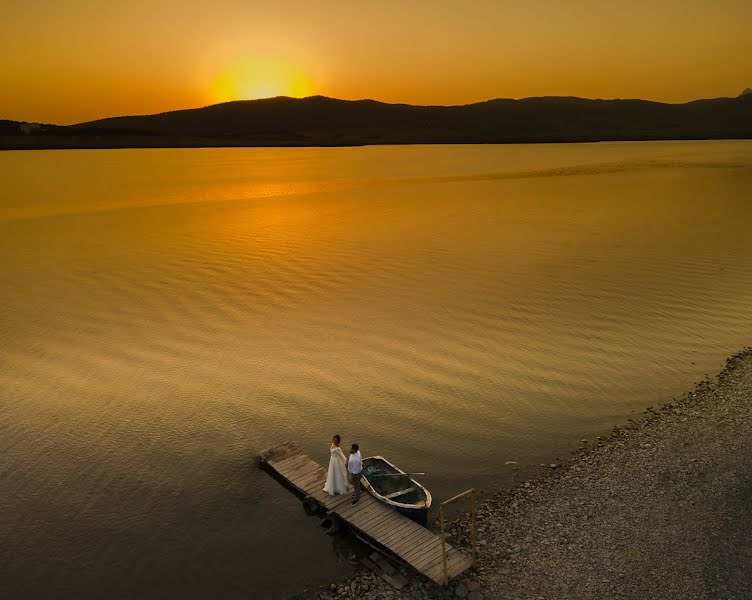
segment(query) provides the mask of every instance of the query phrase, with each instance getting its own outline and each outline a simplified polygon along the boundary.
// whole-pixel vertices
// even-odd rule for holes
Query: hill
[[[384,103],[371,100],[347,101],[318,96],[301,99],[282,97],[261,100],[229,102],[196,109],[182,110],[151,115],[115,117],[68,126],[45,126],[22,135],[2,133],[8,128],[0,128],[0,147],[30,147],[303,146],[426,143],[506,143],[692,139],[752,138],[752,95],[746,94],[739,97],[702,100],[681,104],[670,104],[640,100],[594,100],[569,97],[542,97],[517,100],[501,99],[459,106],[420,106]]]

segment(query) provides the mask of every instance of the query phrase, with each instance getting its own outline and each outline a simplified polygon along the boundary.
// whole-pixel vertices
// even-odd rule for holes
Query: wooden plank
[[[404,557],[406,553],[415,548],[416,544],[417,543],[408,541],[403,543],[391,544],[387,546],[390,550],[392,552],[397,555],[403,560],[408,561],[408,559]],[[425,542],[416,542],[421,545]]]
[[[410,534],[414,534],[419,531],[412,527],[406,526],[405,517],[393,512],[388,525],[387,524],[388,530],[383,533],[389,533],[396,532],[401,533],[403,538]]]
[[[413,549],[424,546],[432,538],[427,538],[418,536],[405,539],[393,539],[383,544],[390,549],[394,553],[399,555],[402,557]]]
[[[374,525],[378,528],[379,539],[383,538],[386,534],[399,528],[403,525],[401,515],[390,514],[392,515],[384,515],[386,516]]]
[[[383,573],[382,578],[392,585],[395,589],[400,590],[408,583],[408,580],[398,573],[393,574]]]
[[[398,571],[383,555],[374,556],[379,553],[374,552],[370,557],[381,569],[385,573],[389,575],[395,575]]]
[[[353,521],[353,524],[363,531],[372,536],[375,540],[379,541],[380,535],[385,531],[389,530],[394,524],[390,515],[378,514],[369,516],[366,520]]]
[[[293,484],[297,481],[304,475],[308,475],[309,473],[313,473],[319,469],[314,465],[301,465],[293,471],[289,471],[286,473],[280,473],[282,476],[282,478]]]
[[[405,559],[415,569],[423,573],[431,570],[437,563],[443,567],[443,559],[440,549],[433,548],[422,554]]]
[[[413,566],[423,572],[430,571],[436,564],[440,564],[443,568],[443,558],[440,544],[437,548],[436,546],[424,548],[421,554],[414,555],[409,559],[408,559]],[[447,554],[448,558],[453,555],[447,548]]]
[[[380,542],[385,532],[389,531],[398,525],[398,522],[395,522],[394,515],[380,511],[365,514],[359,518],[354,517],[349,520],[353,525],[379,542]]]
[[[461,574],[473,566],[473,560],[467,556],[463,556],[461,562],[456,562],[454,566],[449,565],[448,570],[449,578],[451,579]]]
[[[325,484],[325,478],[320,476],[312,475],[311,478],[306,481],[305,485],[301,485],[300,488],[306,496],[314,496],[317,494],[323,494],[323,488]]]
[[[329,494],[326,494],[326,506],[332,510],[347,503],[348,506],[352,506],[352,495],[349,490],[342,494],[338,494],[334,496],[330,496]]]
[[[465,556],[458,556],[448,561],[448,572],[449,580],[461,574],[471,567],[473,563],[472,560]],[[439,572],[443,577],[443,570]]]
[[[310,494],[318,491],[322,491],[326,482],[326,475],[318,471],[313,471],[307,475],[302,476],[294,481],[293,483]]]
[[[269,466],[282,474],[294,468],[293,465],[303,464],[305,462],[313,462],[306,456],[302,454],[298,454],[296,455],[288,456],[282,460],[268,463]]]
[[[388,509],[380,506],[374,508],[371,512],[358,514],[352,516],[351,519],[362,526],[367,526],[371,528],[378,526],[383,522],[385,524],[381,527],[394,526],[399,522],[394,513]]]
[[[366,493],[362,493],[359,503],[356,505],[352,505],[351,511],[356,511],[362,508],[367,506],[371,506],[375,504],[375,501],[370,494]],[[352,490],[351,486],[348,487]]]
[[[333,508],[336,509],[343,506],[352,506],[352,490],[348,489],[348,491],[340,497],[337,497],[337,500],[333,504]]]
[[[339,515],[336,511],[339,505],[350,505],[351,501],[350,496],[346,494],[332,497],[322,490],[313,496],[325,507],[328,512]]]
[[[326,478],[326,474],[320,470],[315,468],[314,470],[299,471],[295,477],[288,480],[292,483],[292,484],[302,489],[306,489],[306,487],[319,480],[323,480],[325,482]]]
[[[326,479],[326,473],[319,469],[313,469],[315,470],[304,472],[300,472],[294,479],[290,479],[291,483],[304,489],[320,481],[325,483]],[[322,483],[321,489],[323,489],[323,485]]]
[[[363,499],[358,505],[344,505],[337,508],[336,512],[340,517],[345,518],[350,514],[362,507],[358,507],[362,503],[364,507],[368,503],[363,503]]]
[[[439,564],[443,567],[443,561],[441,549],[440,545],[437,547],[424,548],[423,554],[412,556],[409,560],[415,567],[424,572],[429,571],[437,564]],[[456,550],[447,548],[447,552],[448,562],[451,562],[451,558],[457,554]]]
[[[359,510],[351,511],[347,513],[346,519],[359,527],[375,516],[384,514],[380,506],[367,506]]]
[[[423,538],[420,545],[416,544],[414,550],[424,546],[431,545],[440,548],[441,546],[441,540],[439,536],[433,535],[429,538]]]
[[[269,449],[260,455],[261,460],[264,462],[270,463],[274,461],[283,459],[288,455],[295,453],[299,453],[299,451],[295,446],[288,442]]]
[[[355,512],[350,513],[350,518],[356,520],[362,521],[364,516],[364,515],[377,516],[375,515],[384,516],[390,515],[390,511],[377,503],[373,503],[360,510],[357,510],[357,504]]]
[[[373,528],[366,527],[361,529],[360,530],[369,537],[380,544],[380,545],[394,554],[399,554],[395,550],[395,542],[383,541],[384,532],[388,530],[385,528],[380,528],[378,525]]]
[[[288,478],[301,468],[322,468],[318,464],[308,458],[308,457],[303,456],[290,459],[283,464],[279,465],[274,465],[273,468],[279,473]]]
[[[381,520],[388,517],[388,513],[385,512],[382,507],[376,506],[368,507],[360,511],[357,511],[348,518],[359,525],[365,525],[375,519]]]
[[[436,539],[434,535],[425,536],[414,533],[408,537],[396,540],[392,543],[390,545],[394,550],[399,552],[401,556],[405,556],[407,553],[422,547]]]
[[[349,499],[348,494],[331,495],[323,490],[324,485],[322,483],[321,488],[310,494],[312,496],[318,500],[323,506],[330,510],[338,503]],[[323,479],[324,483],[327,480]]]
[[[411,541],[421,539],[427,539],[435,537],[433,533],[426,529],[420,526],[416,528],[409,527],[405,527],[403,523],[399,526],[392,529],[383,536],[379,541],[383,544],[388,544],[407,541]]]
[[[437,536],[432,539],[426,540],[421,543],[416,545],[402,553],[403,558],[417,564],[421,563],[421,557],[436,553],[441,554],[441,541]]]
[[[342,494],[342,495],[330,496],[322,490],[321,493],[325,497],[322,503],[323,503],[326,508],[331,511],[336,512],[339,507],[343,505],[351,505],[351,495],[348,493]]]
[[[375,505],[373,501],[368,497],[364,497],[362,496],[360,500],[357,504],[352,504],[349,506],[341,509],[341,516],[351,515],[366,509],[371,508]]]
[[[339,513],[341,517],[348,519],[354,515],[362,511],[369,510],[373,510],[376,505],[374,501],[370,501],[362,497],[358,504],[352,505],[343,509]]]
[[[411,528],[407,529],[405,537],[412,540],[425,539],[433,539],[437,536],[434,533],[425,528],[418,526],[420,527],[415,528]]]
[[[296,447],[291,446],[287,447],[275,448],[265,462],[270,465],[278,464],[290,458],[297,456],[305,456]]]
[[[424,527],[409,520],[403,527],[396,529],[394,533],[399,535],[399,537],[403,539],[422,538],[434,538],[436,535]],[[385,541],[390,541],[392,537],[398,537],[396,536],[385,536]]]
[[[301,474],[319,469],[320,467],[314,463],[310,462],[301,462],[300,464],[292,465],[289,469],[278,472],[283,478],[293,483]]]
[[[428,536],[432,535],[427,530],[421,531],[410,528],[403,527],[404,524],[400,523],[399,525],[391,528],[381,536],[379,541],[384,545],[398,543],[398,542],[402,543],[408,540],[419,537]]]
[[[375,529],[371,533],[367,532],[372,537],[383,546],[388,549],[393,553],[398,554],[400,549],[406,549],[408,541],[402,541],[401,538],[395,538],[390,530],[388,525],[376,525]],[[389,539],[384,539],[388,536],[385,534],[389,534]]]
[[[370,570],[377,575],[380,576],[383,572],[380,566],[369,558],[368,557],[364,557],[359,561]]]
[[[409,563],[414,569],[432,579],[437,580],[443,579],[443,558],[440,552],[429,555],[431,557],[423,558],[420,563],[412,562]],[[454,559],[448,556],[448,564],[450,567],[450,572],[454,567]]]
[[[347,488],[346,488],[345,492],[341,494],[337,494],[329,497],[332,501],[337,501],[341,500],[346,499],[352,500],[352,495]]]
[[[415,486],[400,490],[382,496],[386,499],[393,499],[411,492],[416,491],[417,488]]]
[[[298,466],[293,470],[288,471],[283,474],[284,478],[293,484],[303,476],[314,472],[319,470],[318,466],[312,463],[305,463]]]
[[[320,477],[316,473],[312,473],[305,478],[292,483],[295,487],[299,489],[303,494],[307,495],[311,495],[311,491],[315,491],[319,488],[313,485],[318,481],[321,483],[320,488],[323,489],[324,479]]]
[[[440,552],[435,562],[427,565],[423,565],[420,570],[427,576],[435,580],[443,580],[443,559]],[[448,556],[447,562],[448,566],[448,571],[451,573],[456,566],[463,563],[465,561],[465,557],[459,552],[456,551]]]

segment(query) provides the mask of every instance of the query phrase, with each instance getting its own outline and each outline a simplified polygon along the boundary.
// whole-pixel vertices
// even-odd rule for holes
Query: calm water
[[[721,367],[726,356],[752,342],[752,141],[512,146],[431,146],[328,149],[220,149],[0,152],[0,596],[9,598],[116,597],[240,598],[285,596],[348,571],[345,547],[322,534],[291,494],[256,467],[252,458],[264,448],[290,439],[325,462],[333,432],[409,469],[429,472],[425,481],[438,500],[472,485],[491,490],[511,484],[513,460],[527,474],[645,407],[670,398]]]

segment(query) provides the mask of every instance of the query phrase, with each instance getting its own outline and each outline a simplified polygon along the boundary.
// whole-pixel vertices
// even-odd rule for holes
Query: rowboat
[[[423,525],[427,524],[428,513],[432,500],[431,494],[426,488],[400,469],[381,456],[364,457],[362,476],[365,486],[375,498],[404,515]]]

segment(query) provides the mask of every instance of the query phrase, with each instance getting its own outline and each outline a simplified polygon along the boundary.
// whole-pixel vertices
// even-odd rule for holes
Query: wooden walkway
[[[301,495],[313,497],[330,514],[335,514],[369,540],[382,547],[399,559],[438,584],[443,584],[444,576],[441,538],[427,529],[376,500],[365,490],[356,506],[351,503],[352,487],[348,485],[348,494],[332,496],[323,491],[327,470],[289,443],[272,448],[261,454],[262,464],[275,472]],[[447,544],[447,562],[449,579],[454,578],[472,566],[473,562],[470,557]]]

